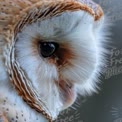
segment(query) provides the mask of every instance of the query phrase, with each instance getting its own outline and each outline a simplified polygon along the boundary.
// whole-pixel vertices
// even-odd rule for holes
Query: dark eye
[[[48,57],[52,56],[56,51],[58,49],[59,45],[57,43],[53,42],[43,42],[39,43],[40,45],[39,46],[41,55],[45,58]]]

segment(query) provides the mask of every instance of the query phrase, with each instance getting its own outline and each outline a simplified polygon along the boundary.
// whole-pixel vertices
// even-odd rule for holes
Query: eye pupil
[[[41,42],[40,44],[40,48],[41,54],[44,58],[52,56],[55,52],[59,46],[57,43],[53,42]]]

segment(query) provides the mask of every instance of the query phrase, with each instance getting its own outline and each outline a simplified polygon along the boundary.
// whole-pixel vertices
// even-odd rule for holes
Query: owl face
[[[98,78],[101,67],[104,62],[104,54],[103,56],[105,50],[103,45],[104,35],[102,30],[104,23],[104,19],[102,11],[99,6],[92,2],[82,1],[78,2],[74,0],[68,0],[65,2],[61,0],[57,1],[56,3],[52,0],[40,3],[40,1],[36,3],[29,8],[28,3],[24,10],[12,20],[8,20],[4,25],[8,25],[8,32],[7,27],[3,27],[4,35],[8,37],[4,37],[7,42],[5,47],[4,54],[7,69],[10,80],[13,84],[16,92],[18,93],[19,97],[22,97],[25,102],[32,108],[46,116],[47,119],[55,119],[60,111],[61,111],[72,105],[75,101],[78,94],[84,95],[89,94],[95,91]],[[19,0],[18,4],[22,5]],[[20,9],[17,10],[20,11]]]
[[[68,12],[64,13],[59,16],[55,17],[42,21],[37,22],[27,26],[23,28],[21,32],[17,34],[17,37],[15,47],[16,59],[19,63],[26,75],[30,80],[35,88],[38,92],[41,97],[47,101],[50,105],[50,107],[55,106],[55,101],[57,101],[57,105],[61,110],[66,108],[70,106],[74,102],[76,98],[78,93],[82,94],[82,91],[79,90],[82,86],[86,84],[92,76],[96,69],[98,61],[98,52],[95,32],[94,27],[95,23],[93,17],[80,11],[81,12],[76,12]],[[84,88],[84,90],[88,88]]]

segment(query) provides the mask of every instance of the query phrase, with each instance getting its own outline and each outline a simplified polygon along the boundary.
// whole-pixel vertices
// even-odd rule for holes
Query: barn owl
[[[56,119],[59,113],[73,104],[79,95],[89,95],[96,91],[97,87],[98,78],[105,60],[105,51],[106,53],[105,45],[106,39],[105,18],[101,7],[97,4],[90,0],[0,0],[0,122],[51,122]]]

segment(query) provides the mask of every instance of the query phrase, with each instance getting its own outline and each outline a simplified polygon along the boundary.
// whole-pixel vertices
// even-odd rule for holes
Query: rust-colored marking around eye
[[[56,51],[51,57],[45,58],[48,62],[55,65],[59,68],[60,67],[64,67],[64,65],[67,66],[65,65],[69,66],[73,65],[71,62],[71,60],[75,58],[76,56],[74,52],[73,52],[70,44],[65,41],[62,41],[65,43],[60,43],[56,42],[59,44],[59,47]],[[46,41],[46,39],[42,39],[41,37],[37,36],[35,37],[37,38],[33,38],[32,41],[32,55],[39,56],[41,56],[39,49],[39,42],[44,41]]]
[[[48,59],[49,62],[55,64],[56,66],[62,68],[60,67],[64,67],[64,65],[69,66],[73,65],[71,62],[71,60],[75,58],[75,53],[72,53],[74,52],[70,49],[72,49],[69,44],[65,42],[64,44],[59,44],[59,48],[53,56]]]

